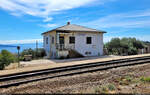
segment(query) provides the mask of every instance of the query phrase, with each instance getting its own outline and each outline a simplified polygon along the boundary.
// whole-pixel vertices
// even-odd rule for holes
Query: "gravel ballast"
[[[135,78],[143,76],[150,76],[150,71],[149,73],[150,68],[150,64],[145,64],[141,65],[131,66],[116,68],[104,71],[98,71],[93,73],[89,73],[77,75],[65,77],[57,78],[53,79],[49,79],[41,81],[30,83],[22,85],[15,87],[8,88],[4,89],[0,89],[0,93],[82,93],[86,93],[84,92],[91,93],[87,91],[87,89],[91,89],[98,86],[107,84],[108,83],[115,83],[115,80],[118,78],[128,75],[132,75],[132,77],[136,77]],[[125,93],[127,92],[123,89],[128,89],[126,88],[121,88],[120,86],[119,90],[116,90],[116,93]],[[142,90],[138,90],[139,93],[143,93],[146,91]],[[127,91],[130,93],[133,93],[132,90]],[[129,85],[128,90],[130,87]]]

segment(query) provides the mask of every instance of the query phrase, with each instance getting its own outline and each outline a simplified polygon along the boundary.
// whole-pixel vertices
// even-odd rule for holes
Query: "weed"
[[[110,91],[113,91],[117,88],[112,84],[110,84],[107,86]]]
[[[100,93],[100,88],[99,87],[95,87],[94,90],[95,93],[98,94]]]
[[[142,77],[139,79],[143,82],[150,82],[150,77]]]
[[[126,77],[121,78],[119,84],[122,85],[129,85],[132,81],[133,83],[133,78],[129,76],[124,76]]]
[[[125,76],[125,79],[130,82],[132,81],[132,78],[129,76]]]
[[[101,92],[104,93],[108,92],[108,88],[105,86],[104,85],[101,89]]]

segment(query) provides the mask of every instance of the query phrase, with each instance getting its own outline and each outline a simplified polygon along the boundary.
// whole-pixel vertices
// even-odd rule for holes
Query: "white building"
[[[102,31],[85,27],[79,25],[71,24],[68,21],[67,25],[51,30],[47,32],[42,33],[44,42],[44,48],[46,52],[47,56],[47,57],[52,58],[64,58],[69,57],[69,58],[73,57],[88,56],[99,56],[103,55],[103,34],[107,32],[103,31]]]

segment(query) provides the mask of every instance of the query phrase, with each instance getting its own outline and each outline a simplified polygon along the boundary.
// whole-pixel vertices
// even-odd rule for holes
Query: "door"
[[[64,44],[64,36],[60,36],[59,39],[59,44]]]
[[[64,49],[64,36],[60,36],[59,39],[59,41],[60,49]]]

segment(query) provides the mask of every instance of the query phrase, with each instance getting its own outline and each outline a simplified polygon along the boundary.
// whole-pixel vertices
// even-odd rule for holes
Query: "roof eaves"
[[[62,30],[58,29],[66,26],[68,25],[66,25],[62,26],[52,30],[42,33],[42,35],[43,35],[50,32],[59,30],[60,31],[71,31],[69,32],[73,31],[78,32],[76,31],[81,32],[95,32],[104,33],[108,33],[105,31],[99,30],[91,28],[86,27],[84,26],[73,24],[71,25],[74,25],[79,26],[85,28],[91,29],[95,31],[85,31],[81,30],[83,31],[77,30]]]
[[[93,32],[104,33],[108,33],[104,31],[97,31],[99,30],[95,31],[88,31],[80,30],[82,31],[78,30],[61,30],[57,29],[59,30],[56,29],[56,31],[62,31],[75,32]]]
[[[50,32],[57,30],[55,29],[48,31],[41,34],[42,35],[43,35]]]
[[[60,27],[59,27],[48,31],[41,34],[43,35],[50,32],[54,31],[65,26],[67,25],[65,25]]]
[[[91,29],[99,32],[106,33],[108,32],[100,30],[99,30],[92,28],[91,28],[84,26],[73,24],[74,25],[79,26],[85,28]],[[91,32],[93,32],[92,30]]]

